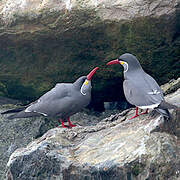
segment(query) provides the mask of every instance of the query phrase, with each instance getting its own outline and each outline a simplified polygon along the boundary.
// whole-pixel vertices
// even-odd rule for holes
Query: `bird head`
[[[82,95],[86,95],[86,94],[91,92],[91,87],[92,89],[91,82],[92,77],[97,70],[98,69],[100,68],[97,67],[93,69],[87,76],[83,76],[76,80],[74,84],[80,91]]]
[[[126,53],[122,55],[117,59],[113,60],[107,63],[106,65],[119,64],[121,64],[123,66],[124,70],[124,72],[129,72],[135,70],[142,69],[142,68],[139,62],[135,56],[131,54],[127,53]]]

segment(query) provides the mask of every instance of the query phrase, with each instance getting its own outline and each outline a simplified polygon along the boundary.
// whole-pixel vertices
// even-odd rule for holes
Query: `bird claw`
[[[130,120],[134,118],[140,116],[137,114],[135,115],[128,119]]]
[[[67,125],[64,125],[63,120],[61,118],[60,121],[63,129],[64,128],[71,128],[77,126],[73,124],[72,124],[69,119],[68,117],[67,120],[69,124],[70,125],[65,126]]]
[[[148,109],[145,109],[147,110],[139,115],[148,114]]]
[[[65,126],[61,118],[60,121],[63,129],[64,128],[70,128],[67,126]]]
[[[129,119],[127,120],[130,120],[138,116],[139,116],[138,113],[138,107],[136,107],[136,112],[134,116],[133,116]]]
[[[67,120],[69,124],[70,129],[71,128],[76,126],[77,125],[73,125],[70,121],[68,116]]]
[[[63,125],[58,127],[67,128],[71,128],[77,126],[75,125]]]

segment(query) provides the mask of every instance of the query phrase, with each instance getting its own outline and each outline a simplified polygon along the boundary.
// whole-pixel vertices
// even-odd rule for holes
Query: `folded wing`
[[[154,107],[157,107],[161,102],[164,99],[162,93],[159,89],[160,88],[154,88],[151,84],[150,86],[148,82],[142,84],[144,85],[139,87],[138,82],[133,82],[129,80],[125,80],[123,84],[124,92],[126,98],[128,102],[134,105],[139,107],[142,106],[150,106],[154,105]]]

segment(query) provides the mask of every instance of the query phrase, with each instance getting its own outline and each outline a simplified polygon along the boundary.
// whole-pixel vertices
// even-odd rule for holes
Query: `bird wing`
[[[62,111],[64,106],[69,104],[65,102],[69,102],[68,99],[70,98],[69,91],[66,84],[64,83],[59,83],[52,89],[39,98],[38,100],[33,103],[30,104],[25,110],[25,112],[35,112],[41,114],[45,116],[54,115],[60,111]]]
[[[143,87],[139,86],[138,87],[138,82],[133,82],[129,80],[125,80],[123,83],[123,87],[125,96],[128,102],[136,106],[147,106],[156,105],[158,106],[161,102],[163,100],[163,96],[160,91],[158,91],[159,89],[153,91],[152,92],[153,88],[150,82],[144,82]]]
[[[159,97],[162,99],[164,99],[163,92],[158,84],[154,79],[155,78],[152,78],[149,74],[145,73],[145,75],[143,77],[145,82],[149,89],[150,90],[152,90],[148,93],[153,94],[154,93],[155,94],[159,94]]]

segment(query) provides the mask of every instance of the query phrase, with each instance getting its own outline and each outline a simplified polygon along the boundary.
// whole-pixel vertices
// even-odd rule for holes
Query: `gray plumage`
[[[128,65],[128,70],[124,73],[124,77],[125,79],[123,83],[124,93],[126,98],[128,102],[138,107],[142,108],[151,108],[151,107],[156,110],[164,116],[165,116],[169,117],[169,113],[168,108],[171,109],[177,108],[176,106],[172,105],[171,106],[166,103],[164,99],[163,93],[160,87],[157,83],[151,76],[146,73],[145,73],[136,57],[131,54],[127,53],[119,57],[118,61],[123,61],[127,63]]]
[[[122,55],[117,59],[109,62],[107,65],[114,64],[119,64],[119,63],[123,66],[124,70],[124,78],[123,87],[125,96],[128,102],[135,106],[140,108],[143,109],[151,108],[156,110],[164,116],[169,117],[169,113],[168,109],[172,109],[177,108],[177,107],[166,102],[165,102],[162,90],[161,89],[155,80],[143,70],[139,62],[135,56],[131,54],[127,53],[126,53]]]
[[[42,96],[36,101],[25,107],[24,109],[22,108],[12,110],[2,113],[3,114],[17,112],[19,113],[17,113],[8,117],[8,119],[18,118],[22,118],[38,116],[44,115],[43,116],[57,117],[63,119],[65,119],[70,116],[80,111],[80,110],[88,105],[91,99],[91,81],[89,80],[87,85],[84,85],[85,81],[87,80],[87,76],[82,76],[73,83],[59,83],[52,89]]]

